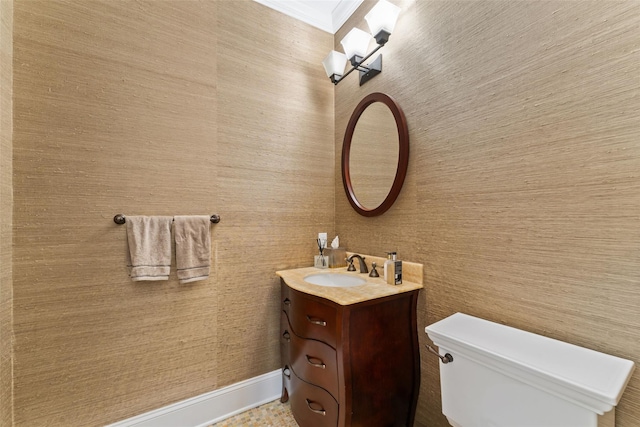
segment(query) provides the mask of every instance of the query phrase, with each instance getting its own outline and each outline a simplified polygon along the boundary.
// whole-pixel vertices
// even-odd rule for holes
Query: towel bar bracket
[[[126,223],[126,217],[122,214],[116,214],[113,219],[116,224],[121,225]],[[217,214],[212,214],[210,218],[211,223],[215,224],[219,223],[221,219],[219,215]]]

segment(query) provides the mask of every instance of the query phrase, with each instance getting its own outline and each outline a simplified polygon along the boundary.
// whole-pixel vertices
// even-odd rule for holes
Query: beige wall
[[[12,228],[13,206],[12,181],[12,54],[13,1],[0,1],[0,425],[6,426],[11,425],[12,419],[12,272]]]
[[[427,343],[424,326],[460,311],[640,362],[640,270],[638,266],[640,245],[640,52],[638,48],[639,2],[510,2],[424,1],[396,0],[404,8],[397,28],[383,52],[384,72],[361,88],[353,76],[336,87],[336,153],[340,153],[342,138],[350,113],[363,95],[379,90],[395,98],[407,114],[411,143],[408,179],[396,205],[380,218],[359,217],[348,205],[336,170],[336,229],[349,249],[379,255],[396,248],[401,258],[424,263],[426,288],[419,309],[420,341]],[[449,425],[441,414],[437,359],[422,350],[422,384],[416,424],[432,427]],[[618,407],[616,427],[640,426],[640,371],[636,370]],[[367,29],[363,17],[374,1],[368,0],[335,37],[336,43],[354,25]]]
[[[333,90],[318,65],[332,44],[332,36],[251,1],[99,1],[19,1],[15,2],[14,63],[15,125],[14,208],[15,425],[88,426],[113,422],[279,368],[277,269],[308,265],[315,251],[313,237],[320,231],[333,232],[334,199]],[[220,213],[222,221],[212,228],[214,269],[210,280],[179,286],[173,273],[169,282],[130,282],[125,266],[125,228],[112,223],[115,213],[156,215]]]

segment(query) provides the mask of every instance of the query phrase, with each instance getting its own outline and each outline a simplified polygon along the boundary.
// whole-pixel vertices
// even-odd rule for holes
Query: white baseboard
[[[281,396],[282,378],[281,370],[277,370],[241,382],[170,405],[106,426],[107,427],[204,427],[250,409],[277,399]]]

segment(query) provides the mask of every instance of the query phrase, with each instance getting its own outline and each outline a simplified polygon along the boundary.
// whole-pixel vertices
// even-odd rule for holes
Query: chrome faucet
[[[360,272],[361,273],[367,273],[369,272],[365,261],[365,258],[358,254],[354,254],[352,255],[346,259],[349,264],[348,271],[355,271],[355,267],[353,265],[353,261],[355,257],[359,260]]]

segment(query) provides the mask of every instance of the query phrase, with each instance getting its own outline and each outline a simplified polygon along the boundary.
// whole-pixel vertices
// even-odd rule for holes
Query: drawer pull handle
[[[313,324],[321,326],[325,326],[327,325],[326,321],[323,320],[318,318],[313,318],[308,315],[306,317],[309,322]]]
[[[283,369],[283,375],[287,377],[289,380],[291,374],[290,370],[288,366],[285,366]]]
[[[287,306],[291,305],[291,302],[289,298],[285,298],[283,302],[285,306],[286,305]]]
[[[312,401],[308,399],[305,399],[308,407],[311,411],[317,414],[324,416],[326,415],[326,412],[319,403]],[[318,407],[320,407],[320,409],[313,409],[312,404]]]
[[[282,336],[288,343],[290,340],[290,336],[289,332],[285,330],[283,334],[282,335]]]
[[[306,356],[307,363],[313,366],[319,368],[324,369],[327,367],[326,366],[321,359],[317,358],[308,355],[304,355]],[[320,362],[318,363],[314,362],[311,360],[315,360]]]

